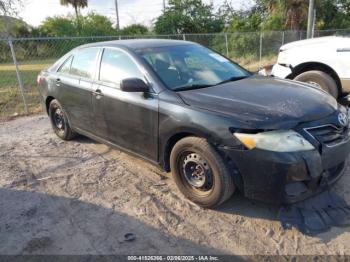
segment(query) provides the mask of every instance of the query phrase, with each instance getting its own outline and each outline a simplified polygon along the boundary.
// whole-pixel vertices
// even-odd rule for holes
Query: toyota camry
[[[67,53],[52,66],[38,75],[38,83],[44,107],[50,119],[54,133],[63,140],[69,140],[80,134],[136,155],[158,165],[166,171],[171,171],[179,190],[190,200],[204,207],[214,207],[229,199],[236,189],[241,191],[246,197],[272,203],[289,203],[299,201],[318,193],[337,181],[343,173],[350,148],[348,112],[346,108],[338,104],[334,98],[316,86],[288,80],[258,76],[248,71],[229,59],[205,47],[191,42],[153,39],[149,40],[125,40],[95,43],[81,46]]]

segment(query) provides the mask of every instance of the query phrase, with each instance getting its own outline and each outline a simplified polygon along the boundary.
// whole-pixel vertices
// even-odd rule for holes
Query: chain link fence
[[[31,38],[0,39],[0,120],[6,119],[19,115],[40,112],[40,98],[36,86],[36,78],[39,72],[52,64],[59,58],[72,49],[80,45],[93,42],[113,40],[145,38],[170,39],[185,40],[199,43],[212,49],[230,58],[252,71],[256,71],[263,66],[275,64],[279,49],[282,45],[291,42],[301,40],[306,38],[306,31],[285,31],[283,32],[254,32],[242,33],[198,34],[164,35],[120,36],[69,37]],[[350,29],[348,30],[339,30],[317,31],[314,32],[315,37],[337,35],[350,35]]]

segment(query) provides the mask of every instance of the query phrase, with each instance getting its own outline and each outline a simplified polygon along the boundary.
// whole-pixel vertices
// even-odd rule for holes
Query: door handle
[[[57,78],[55,82],[56,82],[56,86],[60,86],[61,85],[61,81],[60,78]]]
[[[101,98],[103,95],[101,90],[100,89],[96,89],[96,90],[92,92],[94,96],[96,96],[97,99]]]

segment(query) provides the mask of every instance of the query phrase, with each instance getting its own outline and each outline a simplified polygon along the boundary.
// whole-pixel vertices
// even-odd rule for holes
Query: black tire
[[[60,138],[67,141],[72,139],[77,135],[71,128],[68,121],[66,114],[63,109],[60,103],[55,99],[53,100],[52,100],[49,106],[49,115],[52,127],[56,135]]]
[[[233,179],[229,171],[222,158],[218,153],[205,139],[196,137],[186,137],[177,142],[172,150],[170,157],[170,164],[173,177],[180,191],[191,201],[205,208],[212,208],[217,206],[229,199],[231,197],[235,190]],[[194,174],[199,171],[199,178],[194,178]],[[192,185],[196,182],[196,186]]]
[[[314,71],[309,71],[302,73],[294,78],[294,80],[310,83],[315,83],[318,85],[325,91],[332,95],[333,97],[338,98],[339,92],[338,93],[338,88],[336,82],[330,75],[326,73],[321,71],[313,70]]]

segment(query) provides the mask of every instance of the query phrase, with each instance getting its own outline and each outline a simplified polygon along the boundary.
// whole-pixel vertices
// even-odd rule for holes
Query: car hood
[[[337,108],[337,103],[335,99],[323,91],[316,88],[310,85],[298,82],[273,78],[268,78],[260,76],[254,76],[241,80],[207,88],[177,92],[187,105],[221,114],[240,122],[249,128],[266,129],[278,129],[291,128],[302,122],[306,122],[316,120],[327,116],[333,113]]]
[[[309,48],[313,48],[321,45],[323,46],[327,46],[335,48],[343,48],[347,47],[350,41],[350,37],[330,36],[328,37],[322,37],[303,40],[293,42],[283,45],[280,49],[280,51],[285,51],[294,48],[305,48],[303,47]]]

